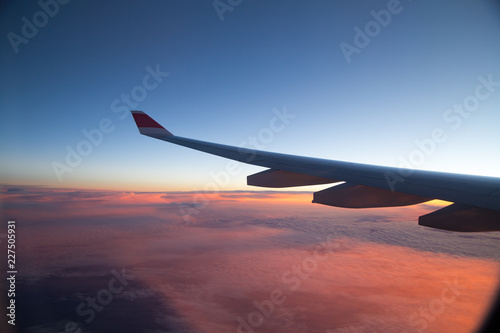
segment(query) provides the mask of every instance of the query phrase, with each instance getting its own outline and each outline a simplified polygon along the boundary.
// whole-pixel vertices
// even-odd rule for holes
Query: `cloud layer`
[[[358,211],[311,205],[308,193],[229,192],[205,196],[203,200],[194,199],[197,193],[137,193],[20,188],[2,191],[5,215],[17,220],[18,249],[22,296],[32,308],[47,307],[51,310],[37,317],[21,311],[27,332],[60,332],[68,322],[75,323],[82,332],[116,331],[155,332],[468,332],[476,328],[488,309],[498,283],[499,236],[494,233],[466,235],[417,227],[414,217],[431,209],[423,205],[408,208]],[[122,268],[132,277],[119,293],[107,292],[109,283]],[[88,322],[92,307],[86,303],[88,297],[107,302],[106,295],[112,295],[112,300]],[[83,301],[86,315],[78,314],[77,309]],[[183,215],[190,207],[192,215],[188,221]],[[35,299],[45,290],[46,300]]]

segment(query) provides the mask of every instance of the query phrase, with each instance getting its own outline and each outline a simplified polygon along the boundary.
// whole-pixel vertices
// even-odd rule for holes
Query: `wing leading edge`
[[[247,177],[247,184],[256,186],[278,188],[296,186],[336,183],[343,182],[314,194],[313,202],[337,207],[356,208],[389,207],[411,205],[437,199],[453,202],[451,205],[426,215],[419,217],[419,224],[440,229],[456,231],[500,231],[500,178],[415,170],[403,170],[396,168],[306,157],[262,151],[190,139],[174,135],[142,111],[131,111],[141,134],[190,148],[241,162],[268,168],[269,169]]]

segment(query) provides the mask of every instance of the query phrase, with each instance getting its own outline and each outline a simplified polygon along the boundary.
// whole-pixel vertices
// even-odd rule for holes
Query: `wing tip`
[[[139,110],[131,110],[134,120],[141,134],[157,138],[167,136],[173,136],[173,134],[167,130],[161,125],[144,112]]]

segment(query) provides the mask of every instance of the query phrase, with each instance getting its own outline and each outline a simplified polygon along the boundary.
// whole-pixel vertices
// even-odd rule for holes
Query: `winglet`
[[[138,128],[141,134],[156,138],[159,138],[167,136],[173,136],[173,134],[167,130],[146,114],[142,111],[137,111],[135,110],[131,112]]]

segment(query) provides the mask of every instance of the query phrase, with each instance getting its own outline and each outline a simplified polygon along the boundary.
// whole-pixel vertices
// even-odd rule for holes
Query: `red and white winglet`
[[[167,136],[173,136],[173,134],[167,130],[146,114],[142,111],[131,111],[137,126],[141,134],[156,138],[161,138]]]

